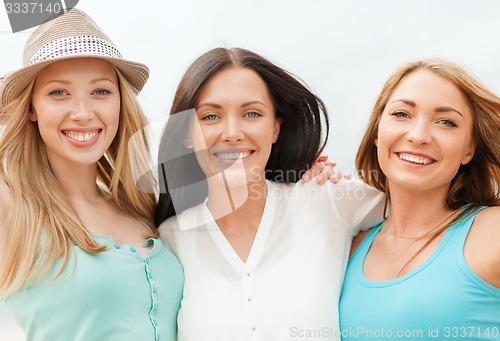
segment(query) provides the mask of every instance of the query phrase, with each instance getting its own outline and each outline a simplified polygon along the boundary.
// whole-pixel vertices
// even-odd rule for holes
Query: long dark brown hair
[[[189,67],[179,83],[170,112],[170,116],[160,142],[158,163],[160,192],[158,204],[155,215],[155,221],[157,226],[166,219],[201,202],[202,198],[194,198],[180,194],[181,199],[174,210],[170,191],[201,180],[205,177],[193,153],[188,151],[184,144],[190,121],[187,111],[194,108],[200,90],[208,79],[222,70],[232,67],[248,68],[256,72],[266,84],[275,108],[275,117],[281,121],[279,137],[273,145],[265,170],[266,179],[281,182],[297,182],[300,177],[314,162],[323,149],[327,141],[329,124],[326,107],[320,98],[315,95],[293,75],[254,52],[239,48],[215,48],[198,57]],[[186,119],[172,119],[182,111]],[[173,163],[166,161],[172,159],[172,154],[178,156]],[[189,114],[194,115],[194,109]]]

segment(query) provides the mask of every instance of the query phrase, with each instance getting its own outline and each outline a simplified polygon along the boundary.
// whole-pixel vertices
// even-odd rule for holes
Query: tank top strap
[[[458,251],[462,252],[465,241],[472,225],[475,219],[477,214],[488,206],[481,206],[468,213],[465,217],[461,219],[449,228],[455,230],[453,234],[453,242],[461,249]],[[465,206],[464,210],[468,208]]]
[[[381,223],[371,228],[356,250],[352,255],[348,263],[359,263],[363,264],[365,258],[376,236],[383,226],[384,222]]]
[[[476,285],[483,290],[500,299],[500,288],[495,287],[482,279],[470,268],[465,259],[463,252],[465,241],[472,225],[478,213],[488,206],[481,206],[470,213],[464,219],[452,226],[452,228],[457,228],[453,242],[454,255],[457,263],[463,274]]]

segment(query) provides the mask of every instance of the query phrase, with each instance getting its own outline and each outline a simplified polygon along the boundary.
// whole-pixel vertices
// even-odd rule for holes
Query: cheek
[[[206,150],[208,145],[209,146],[214,142],[215,138],[215,134],[214,129],[209,128],[211,127],[207,127],[203,129],[197,129],[191,130],[190,134],[193,147],[195,151],[199,151]]]
[[[58,139],[59,137],[59,131],[57,123],[49,120],[42,116],[43,117],[39,117],[36,123],[30,123],[33,124],[37,124],[38,131],[44,143],[48,146],[54,145],[59,143]]]
[[[108,132],[112,132],[115,133],[117,132],[119,127],[121,118],[120,107],[119,105],[115,106],[109,106],[100,110],[100,114],[96,118],[102,121],[105,125]]]
[[[46,115],[38,113],[37,118],[37,122],[38,128],[42,136],[46,135],[50,131],[57,128],[60,125],[61,119],[58,118],[57,115]]]

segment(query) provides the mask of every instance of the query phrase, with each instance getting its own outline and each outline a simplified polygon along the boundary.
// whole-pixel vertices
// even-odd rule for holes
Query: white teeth
[[[65,135],[70,138],[77,141],[82,142],[86,142],[90,140],[95,137],[98,133],[98,131],[95,131],[95,132],[80,134],[66,133]]]
[[[426,158],[416,156],[408,154],[399,154],[399,158],[403,160],[419,164],[428,164],[432,163],[433,160]]]
[[[247,157],[252,153],[250,152],[234,152],[230,153],[217,153],[214,155],[218,158],[225,160],[235,160],[242,159]]]

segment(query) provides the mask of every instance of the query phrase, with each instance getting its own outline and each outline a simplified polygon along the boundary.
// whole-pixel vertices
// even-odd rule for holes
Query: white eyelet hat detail
[[[142,90],[149,76],[149,70],[146,65],[124,59],[114,44],[89,16],[81,10],[72,9],[58,17],[39,26],[28,39],[25,46],[23,60],[23,67],[6,75],[0,86],[0,107],[7,105],[19,96],[26,87],[37,75],[43,68],[55,62],[71,58],[98,58],[106,60],[116,66],[131,85],[138,93]]]

